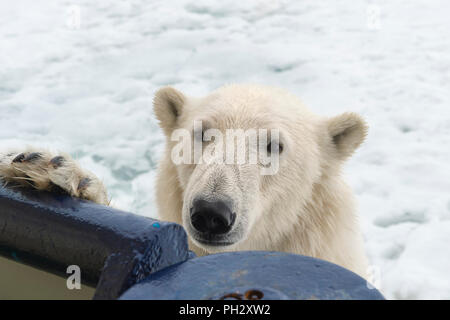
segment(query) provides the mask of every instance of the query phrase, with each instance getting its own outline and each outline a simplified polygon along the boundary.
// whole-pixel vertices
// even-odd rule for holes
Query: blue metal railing
[[[83,281],[96,287],[95,299],[115,299],[127,288],[154,272],[187,259],[189,255],[186,235],[182,227],[176,224],[156,220],[121,211],[64,195],[57,195],[44,192],[28,191],[14,191],[0,187],[0,254],[55,274],[65,274],[68,265],[78,265],[83,272]]]
[[[0,187],[0,255],[52,273],[67,276],[66,270],[69,265],[78,265],[82,271],[83,282],[96,287],[94,299],[233,299],[241,300],[268,299],[384,299],[376,289],[369,289],[365,280],[350,271],[326,261],[294,254],[275,252],[236,252],[219,254],[196,258],[188,249],[187,237],[183,228],[179,225],[132,214],[65,195],[25,190],[12,190]]]

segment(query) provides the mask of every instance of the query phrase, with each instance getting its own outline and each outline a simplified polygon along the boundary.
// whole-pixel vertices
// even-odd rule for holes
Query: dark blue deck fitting
[[[380,292],[375,289],[368,289],[366,281],[354,273],[336,265],[322,260],[298,255],[276,252],[254,251],[250,252],[235,252],[212,255],[191,259],[183,263],[169,267],[151,275],[145,280],[133,286],[122,295],[119,299],[190,299],[194,300],[213,299],[256,300],[313,299],[384,299]]]
[[[115,299],[128,288],[152,273],[185,260],[189,257],[186,233],[180,225],[155,220],[67,196],[33,191],[14,191],[0,187],[0,254],[6,257],[50,272],[67,276],[66,269],[68,265],[77,265],[81,268],[82,282],[96,286],[95,299]]]
[[[366,281],[350,271],[325,261],[298,255],[275,252],[242,252],[226,253],[196,258],[188,250],[186,234],[181,226],[136,215],[67,196],[33,191],[14,191],[0,187],[0,254],[8,258],[67,277],[66,268],[70,265],[78,265],[81,269],[83,282],[97,287],[94,299],[194,299],[384,299],[377,290],[367,288]]]

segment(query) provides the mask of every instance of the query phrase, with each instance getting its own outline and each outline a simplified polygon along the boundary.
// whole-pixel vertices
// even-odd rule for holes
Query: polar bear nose
[[[208,201],[201,199],[193,201],[193,206],[191,210],[191,222],[193,227],[198,231],[203,233],[207,233],[215,235],[226,233],[230,231],[235,220],[235,214],[231,211],[229,206],[223,201]]]

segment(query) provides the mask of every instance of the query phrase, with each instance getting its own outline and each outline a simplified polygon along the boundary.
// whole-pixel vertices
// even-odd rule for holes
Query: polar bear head
[[[167,154],[165,168],[172,168],[177,178],[162,175],[161,179],[172,179],[163,193],[174,194],[179,190],[178,198],[164,201],[182,201],[180,212],[170,214],[180,215],[173,219],[182,223],[194,244],[210,253],[241,249],[266,249],[265,244],[279,241],[301,220],[306,224],[311,220],[304,208],[315,196],[313,190],[323,177],[329,175],[338,175],[340,166],[364,140],[367,128],[365,123],[357,114],[347,113],[331,118],[326,118],[313,114],[293,95],[281,89],[254,85],[227,85],[202,98],[189,97],[170,87],[160,89],[155,95],[154,110],[167,139]]]

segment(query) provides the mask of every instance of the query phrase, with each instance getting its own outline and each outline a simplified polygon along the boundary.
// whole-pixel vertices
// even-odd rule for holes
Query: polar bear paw
[[[22,187],[53,192],[65,192],[72,196],[92,201],[105,205],[109,205],[106,189],[101,181],[95,175],[88,171],[83,169],[67,154],[54,154],[48,151],[30,148],[17,152],[12,151],[4,153],[0,152],[0,180],[5,186],[12,187]]]

